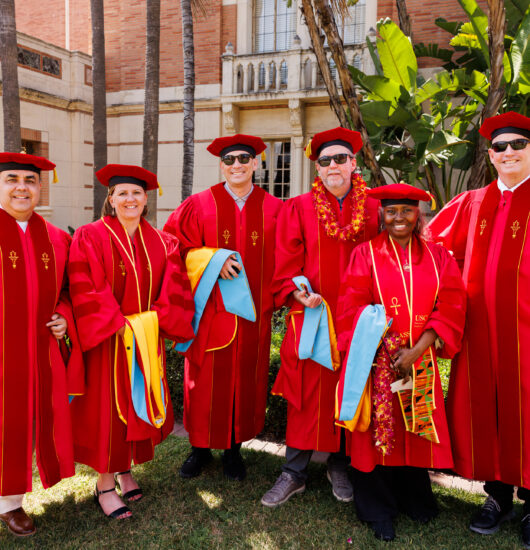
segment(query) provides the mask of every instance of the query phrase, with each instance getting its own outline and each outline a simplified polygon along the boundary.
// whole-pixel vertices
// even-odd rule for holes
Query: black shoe
[[[228,449],[224,451],[222,459],[223,461],[223,470],[225,476],[232,480],[241,481],[246,478],[246,469],[241,455],[239,450],[235,451]]]
[[[180,471],[180,476],[183,478],[191,478],[199,476],[203,467],[209,463],[214,458],[209,448],[194,448],[191,454],[190,454],[182,465]]]
[[[395,539],[395,535],[396,536],[392,520],[383,520],[379,521],[370,522],[369,524],[374,533],[375,538],[382,541],[389,542]]]
[[[526,514],[523,518],[521,522],[522,542],[523,540],[524,547],[528,549],[530,548],[530,514]]]
[[[514,515],[513,507],[502,509],[497,502],[492,496],[488,496],[482,508],[472,519],[470,526],[470,530],[482,534],[493,534],[498,530],[503,522],[513,519]]]

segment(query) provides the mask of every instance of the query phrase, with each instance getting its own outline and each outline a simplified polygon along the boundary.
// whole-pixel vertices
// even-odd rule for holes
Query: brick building
[[[196,107],[194,193],[221,180],[217,159],[207,153],[206,146],[215,137],[236,132],[260,135],[268,144],[267,157],[256,175],[257,182],[284,199],[309,190],[313,168],[303,154],[303,146],[314,133],[336,125],[310,46],[308,33],[295,0],[289,8],[285,0],[208,0],[206,17],[201,17],[194,23],[196,68]],[[41,211],[61,227],[78,226],[92,220],[92,120],[90,0],[16,0],[17,29],[19,33],[19,74],[23,138],[28,149],[49,157],[57,163],[60,182],[52,186],[45,183]],[[141,164],[145,59],[145,0],[105,0],[105,24],[109,162]],[[182,159],[182,29],[179,3],[161,0],[160,116],[158,176],[165,193],[158,201],[158,226],[162,225],[179,202]],[[351,10],[352,18],[339,23],[349,62],[368,71],[372,65],[364,40],[379,18],[390,17],[397,21],[396,0],[360,0]],[[406,0],[412,21],[414,42],[435,41],[446,45],[450,36],[434,25],[434,18],[466,19],[457,0],[439,0],[434,6],[422,0]]]

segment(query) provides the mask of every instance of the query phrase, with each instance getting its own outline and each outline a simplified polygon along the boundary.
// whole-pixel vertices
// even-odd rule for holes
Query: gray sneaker
[[[262,505],[272,508],[280,505],[286,502],[292,495],[304,492],[306,487],[304,482],[297,481],[289,473],[283,472],[277,479],[274,486],[262,497],[261,501]]]
[[[328,479],[332,485],[332,490],[333,494],[338,501],[345,502],[351,502],[353,499],[353,487],[346,470],[329,470],[328,468],[327,475]]]

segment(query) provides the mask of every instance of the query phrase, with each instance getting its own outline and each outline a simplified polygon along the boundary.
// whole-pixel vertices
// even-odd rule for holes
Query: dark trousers
[[[495,499],[503,511],[512,509],[513,505],[514,486],[498,481],[486,481],[484,485],[484,491]],[[525,488],[519,487],[517,491],[517,497],[523,501],[524,501],[524,515],[530,513],[530,490]]]
[[[431,486],[428,469],[405,466],[383,466],[377,465],[374,470],[368,473],[353,469],[354,498],[358,517],[361,521],[369,522],[389,520],[395,517],[400,511],[414,518],[420,515],[433,517],[437,514],[438,510]]]
[[[282,467],[282,471],[289,474],[299,482],[305,483],[308,477],[307,469],[314,450],[302,450],[287,446],[286,451],[286,461]],[[328,470],[346,470],[350,462],[350,457],[346,455],[345,448],[345,436],[344,429],[341,429],[341,437],[340,448],[338,452],[330,453],[327,462]]]

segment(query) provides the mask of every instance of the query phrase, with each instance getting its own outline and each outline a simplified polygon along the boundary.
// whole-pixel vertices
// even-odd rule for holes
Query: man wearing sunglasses
[[[358,132],[339,127],[315,135],[306,149],[306,155],[314,161],[318,174],[311,191],[287,201],[279,217],[278,223],[274,288],[276,307],[287,305],[290,309],[287,325],[287,332],[281,347],[281,368],[272,392],[283,396],[288,402],[286,461],[275,484],[260,500],[264,506],[275,507],[284,503],[293,495],[304,491],[307,478],[307,468],[314,450],[329,453],[327,474],[335,499],[345,502],[353,501],[353,489],[347,473],[349,461],[344,430],[335,425],[335,390],[340,373],[310,359],[300,359],[299,346],[307,308],[318,308],[324,300],[332,319],[330,328],[335,321],[339,289],[352,252],[356,245],[375,236],[378,231],[378,201],[366,196],[366,184],[356,170],[355,154],[362,148],[362,139]],[[330,329],[330,343],[337,361],[333,361],[333,369],[340,369],[340,357],[332,328]],[[310,284],[299,288],[292,279],[303,275]]]
[[[481,534],[495,533],[501,524],[513,517],[513,489],[519,486],[518,495],[524,502],[521,528],[524,544],[530,546],[530,441],[528,437],[530,426],[530,354],[528,350],[530,339],[530,239],[528,234],[530,214],[530,119],[513,111],[484,120],[479,132],[490,141],[489,157],[498,174],[498,179],[484,188],[463,193],[451,201],[429,225],[437,239],[450,249],[461,266],[468,294],[468,317],[462,352],[453,362],[448,400],[448,416],[450,423],[456,471],[464,477],[486,481],[484,488],[488,496],[484,506],[471,520],[470,529]]]
[[[193,450],[181,467],[180,474],[183,478],[197,477],[212,458],[211,449],[224,449],[223,458],[224,473],[230,479],[242,481],[247,473],[240,452],[241,443],[254,437],[263,429],[265,416],[273,303],[271,283],[273,273],[276,220],[283,203],[252,183],[252,176],[258,165],[258,156],[267,147],[259,137],[237,134],[214,140],[207,148],[210,153],[220,158],[220,168],[225,181],[192,196],[182,203],[170,217],[164,229],[178,237],[184,258],[191,249],[204,248],[222,248],[240,252],[255,307],[256,321],[251,322],[226,312],[216,284],[208,300],[194,341],[186,354],[184,388],[184,424]],[[219,276],[224,279],[237,278],[242,266],[232,255],[225,261]]]

